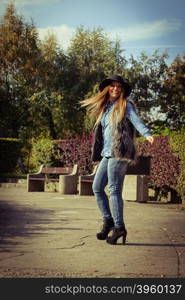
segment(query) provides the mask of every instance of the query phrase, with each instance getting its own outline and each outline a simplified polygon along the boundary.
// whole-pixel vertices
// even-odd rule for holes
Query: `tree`
[[[59,138],[63,138],[69,135],[74,135],[79,132],[79,128],[82,129],[82,123],[79,116],[79,108],[76,101],[76,95],[71,92],[73,85],[76,72],[76,67],[72,60],[70,60],[69,56],[62,51],[57,44],[56,39],[54,35],[49,33],[45,40],[40,44],[40,48],[42,52],[44,59],[44,69],[43,73],[46,76],[42,76],[42,81],[44,89],[42,93],[37,94],[36,97],[32,97],[32,103],[35,103],[35,111],[38,102],[42,101],[44,110],[43,112],[46,118],[50,110],[51,113],[50,121],[48,124],[52,125],[52,136],[54,139]],[[45,109],[49,107],[51,110]],[[54,121],[51,123],[52,119]]]
[[[133,88],[132,95],[144,121],[154,127],[158,124],[163,126],[166,120],[160,120],[159,114],[154,117],[152,110],[156,108],[165,115],[169,125],[176,129],[180,128],[184,121],[184,59],[177,58],[172,65],[168,68],[166,63],[167,53],[159,54],[156,50],[151,57],[142,53],[137,60],[132,55],[128,62],[123,55],[123,51],[120,46],[120,41],[111,41],[101,27],[92,30],[86,29],[82,26],[78,28],[67,51],[61,50],[54,35],[49,33],[43,42],[39,40],[37,31],[33,23],[26,22],[23,17],[17,15],[13,4],[9,4],[0,26],[0,112],[2,116],[0,126],[0,135],[4,136],[29,138],[40,135],[58,139],[80,134],[84,131],[90,131],[92,127],[84,111],[79,105],[79,101],[92,96],[98,92],[99,83],[105,78],[115,73],[119,74],[130,81]]]
[[[96,28],[92,30],[86,29],[82,26],[78,28],[69,48],[68,51],[69,60],[71,64],[71,68],[68,68],[69,72],[67,77],[68,77],[71,84],[70,90],[68,90],[68,99],[73,103],[74,113],[77,112],[76,116],[80,116],[81,131],[84,126],[84,122],[86,123],[86,118],[83,111],[79,106],[79,100],[81,100],[91,96],[98,92],[98,87],[101,80],[110,75],[114,73],[121,72],[126,64],[126,60],[121,56],[122,50],[121,50],[119,41],[114,42],[109,39],[105,33],[102,28]],[[86,129],[89,130],[89,129],[86,125]],[[69,74],[71,77],[70,79]]]
[[[122,50],[120,49],[120,45],[119,41],[114,42],[109,39],[103,29],[99,27],[92,30],[86,29],[82,26],[77,29],[77,30],[75,35],[68,50],[69,56],[73,61],[76,61],[76,66],[78,73],[78,77],[77,79],[79,88],[77,89],[82,96],[91,90],[92,91],[93,86],[98,83],[107,76],[117,72],[121,71],[126,63],[125,59],[121,56]]]
[[[167,118],[166,117],[166,121],[169,127],[173,130],[184,130],[185,126],[185,54],[183,57],[179,56],[176,57],[171,65],[169,66],[166,80],[164,80],[163,85],[163,93],[161,99],[161,105],[163,110],[166,114]]]
[[[22,16],[17,15],[13,4],[9,4],[0,26],[0,38],[2,42],[0,45],[0,81],[1,85],[0,92],[2,121],[0,127],[0,136],[20,137],[26,139],[42,134],[46,136],[50,135],[53,138],[57,138],[57,128],[56,121],[60,123],[61,114],[60,109],[62,96],[61,91],[57,86],[58,72],[58,68],[56,64],[56,60],[58,48],[54,37],[50,35],[41,45],[39,40],[37,31],[33,23],[25,22]]]
[[[0,84],[1,88],[0,89],[1,113],[3,117],[3,121],[0,126],[0,132],[1,136],[5,136],[18,137],[20,126],[27,126],[28,108],[25,100],[34,92],[32,91],[39,87],[39,77],[40,51],[37,45],[37,41],[38,37],[34,25],[24,22],[22,17],[17,16],[13,4],[9,4],[0,26]]]
[[[131,55],[129,62],[129,68],[126,68],[123,73],[123,76],[129,79],[133,88],[131,96],[137,105],[139,111],[144,121],[151,126],[157,121],[159,116],[158,115],[156,120],[152,112],[155,107],[161,110],[160,105],[161,104],[159,100],[163,89],[162,81],[166,78],[167,69],[166,58],[168,57],[167,53],[160,54],[156,50],[150,57],[142,52],[138,60]]]

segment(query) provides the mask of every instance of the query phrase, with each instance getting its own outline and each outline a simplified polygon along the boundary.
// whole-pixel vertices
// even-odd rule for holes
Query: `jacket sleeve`
[[[141,135],[145,137],[150,136],[152,135],[150,131],[146,125],[143,122],[140,118],[136,111],[136,110],[132,102],[128,101],[127,103],[126,112],[126,116],[130,121],[136,129]]]

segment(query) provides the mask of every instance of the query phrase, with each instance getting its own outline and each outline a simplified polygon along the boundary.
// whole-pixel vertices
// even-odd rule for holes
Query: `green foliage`
[[[19,137],[19,130],[21,126],[27,126],[27,121],[29,117],[27,104],[25,99],[30,96],[37,87],[39,75],[38,69],[40,57],[40,51],[37,46],[37,42],[38,36],[34,24],[25,22],[23,18],[17,15],[13,4],[9,4],[5,14],[0,23],[0,80],[0,112],[3,116],[3,120],[0,125],[0,135],[6,137],[8,136],[13,137]]]
[[[179,159],[179,171],[180,169],[179,175],[177,179],[177,182],[176,189],[178,193],[185,202],[185,135],[183,134],[174,134],[176,135],[171,135],[169,141],[170,141],[170,145],[173,152]]]
[[[0,167],[1,173],[10,172],[12,172],[16,170],[18,159],[20,157],[21,153],[22,142],[18,139],[4,138],[0,138]]]
[[[184,93],[184,59],[178,57],[169,68],[166,63],[167,53],[159,54],[156,50],[150,57],[142,53],[138,59],[132,56],[127,61],[120,46],[120,41],[112,41],[102,28],[86,29],[82,26],[77,29],[69,48],[65,52],[60,48],[54,35],[50,34],[41,42],[38,37],[38,33],[33,23],[26,22],[22,16],[17,15],[14,5],[9,3],[4,16],[0,19],[0,113],[2,117],[0,125],[0,136],[24,138],[24,141],[49,134],[52,139],[62,139],[80,134],[84,131],[90,132],[92,125],[86,115],[85,110],[80,107],[79,101],[92,96],[98,92],[98,87],[101,80],[110,75],[117,73],[128,79],[133,87],[133,91],[131,97],[135,100],[142,118],[153,129],[155,134],[159,134],[168,128],[184,128],[184,106],[185,102]],[[159,108],[159,113],[153,114],[151,110]],[[165,113],[165,119],[160,120],[160,113]]]
[[[169,127],[167,127],[163,124],[159,124],[159,122],[157,123],[160,125],[155,125],[152,129],[153,136],[154,135],[162,135],[167,136],[165,135],[170,135],[174,134],[174,130],[173,132]]]
[[[60,111],[60,106],[62,106],[62,97],[60,94],[53,92],[49,94],[44,90],[41,91],[33,94],[28,100],[29,113],[30,119],[29,118],[30,124],[30,129],[32,133],[32,136],[36,136],[43,135],[47,136],[49,131],[49,133],[52,138],[56,138],[57,135],[58,123],[60,123],[60,119],[63,120],[62,115],[63,112],[62,109]]]
[[[150,123],[150,127],[159,117],[153,117],[152,110],[153,109],[159,106],[159,99],[161,94],[162,88],[162,83],[166,77],[167,67],[166,60],[168,56],[167,53],[160,54],[156,50],[151,56],[141,53],[140,57],[136,59],[132,55],[129,61],[129,68],[126,68],[123,72],[124,77],[127,77],[132,84],[133,88],[132,97],[137,105],[138,109],[143,120],[148,124]]]
[[[57,158],[58,156],[58,151],[57,151],[53,142],[50,138],[45,137],[41,137],[41,138],[34,141],[32,145],[32,160],[34,163],[35,168],[39,169],[38,168],[39,166],[43,164],[47,167],[52,166]]]
[[[56,61],[56,51],[54,41],[50,39],[41,46],[36,29],[33,23],[26,22],[22,17],[17,15],[13,4],[8,5],[5,15],[1,20],[0,29],[0,99],[1,103],[0,108],[0,113],[4,116],[0,126],[0,132],[1,136],[21,137],[23,135],[29,139],[34,136],[38,136],[44,132],[49,132],[52,138],[56,138],[57,132],[57,123],[61,118],[60,111],[62,94],[58,90],[56,86],[57,69],[55,65]],[[53,43],[53,48],[47,46]]]
[[[0,178],[7,178],[5,179],[9,178],[24,179],[28,178],[27,177],[27,174],[15,173],[2,173],[1,175],[0,173]]]
[[[163,110],[166,114],[167,116],[166,120],[169,127],[174,130],[181,130],[185,129],[185,92],[184,94],[185,88],[185,82],[184,78],[185,70],[185,54],[183,57],[177,56],[171,65],[169,66],[166,78],[164,82],[163,83],[163,88],[160,99],[160,104]]]
[[[77,29],[68,51],[68,69],[65,76],[68,80],[69,83],[65,82],[65,87],[70,85],[70,86],[64,96],[65,99],[71,103],[70,112],[73,116],[72,125],[79,129],[77,133],[82,134],[84,127],[88,130],[87,121],[85,116],[84,109],[80,109],[79,101],[89,97],[98,92],[98,85],[101,80],[113,73],[116,73],[121,71],[126,63],[125,59],[121,55],[122,51],[120,48],[120,43],[111,41],[101,27],[93,30],[86,29],[82,26]],[[70,120],[69,113],[68,116]]]
[[[44,57],[45,61],[46,61],[50,64],[53,60],[54,62],[56,58],[57,48],[58,48],[57,44],[57,40],[55,35],[51,33],[48,32],[47,36],[45,38],[40,45],[40,48]]]
[[[86,81],[87,85],[89,86],[96,82],[96,80],[101,80],[102,76],[109,75],[115,73],[119,73],[123,68],[126,62],[124,58],[121,56],[122,50],[120,49],[120,45],[119,41],[115,42],[111,41],[103,30],[103,29],[99,27],[92,30],[86,29],[82,26],[78,28],[69,48],[69,55],[75,59],[77,68],[80,73],[81,79],[85,79],[85,76],[89,76],[90,82]],[[93,82],[93,76],[95,80]]]

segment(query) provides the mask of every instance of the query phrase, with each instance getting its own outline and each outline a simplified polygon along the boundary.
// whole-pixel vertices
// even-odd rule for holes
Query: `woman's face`
[[[109,101],[112,101],[110,100],[116,99],[120,97],[122,91],[122,87],[120,83],[116,81],[113,81],[109,86],[109,91],[108,89],[109,95]]]

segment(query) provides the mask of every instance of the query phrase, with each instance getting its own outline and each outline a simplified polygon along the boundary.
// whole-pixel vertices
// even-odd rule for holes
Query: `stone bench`
[[[139,156],[135,165],[129,165],[125,176],[124,183],[123,191],[122,196],[123,194],[123,199],[128,200],[140,202],[147,202],[148,198],[148,175],[150,175],[150,162],[151,158],[147,157]],[[94,168],[92,173],[88,175],[85,175],[79,176],[79,195],[93,195],[92,186],[93,180],[98,166],[97,164]]]
[[[85,175],[83,175],[79,176],[79,195],[93,195],[92,186],[92,185],[96,171],[98,167],[98,165],[95,165],[91,174]]]
[[[122,194],[124,200],[136,201],[139,202],[147,202],[149,197],[148,194],[148,176],[150,175],[150,171],[151,157],[147,157],[139,156],[135,165],[129,165],[125,176],[123,190]]]
[[[44,167],[44,165],[42,165],[38,173],[28,174],[27,177],[27,191],[30,192],[44,192],[45,188],[45,183],[52,182],[58,182],[59,184],[59,192],[62,194],[75,194],[77,193],[78,171],[78,165],[74,165],[73,167]]]

